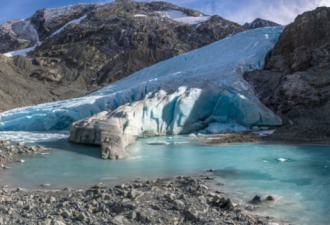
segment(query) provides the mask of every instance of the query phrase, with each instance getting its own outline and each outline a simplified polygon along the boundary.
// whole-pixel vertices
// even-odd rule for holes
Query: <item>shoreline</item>
[[[166,188],[174,184],[178,185],[182,188],[190,188],[189,184],[182,185],[179,180],[185,179],[198,184],[205,185],[205,192],[192,195],[189,191],[191,201],[208,208],[207,212],[203,209],[203,217],[199,218],[196,213],[192,220],[187,218],[197,211],[193,208],[191,212],[187,212],[186,207],[183,209],[177,209],[174,200],[179,200],[179,206],[182,202],[186,205],[185,199],[177,195],[173,200],[168,201],[166,196],[158,196],[154,201],[165,198],[166,209],[178,216],[175,220],[169,219],[168,224],[201,224],[205,223],[212,224],[217,224],[222,220],[227,217],[234,221],[238,212],[245,221],[257,221],[257,224],[282,225],[290,223],[277,220],[268,216],[264,217],[258,216],[258,212],[253,212],[254,204],[242,205],[236,205],[230,198],[230,194],[215,190],[216,185],[212,183],[213,178],[209,179],[193,176],[163,178],[144,181],[139,179],[132,182],[128,182],[130,189],[123,191],[119,191],[122,198],[114,201],[110,207],[109,204],[106,213],[110,213],[109,221],[113,224],[133,224],[150,223],[154,218],[150,218],[146,220],[141,212],[133,212],[136,207],[126,209],[122,207],[122,211],[118,213],[111,211],[114,206],[114,211],[121,201],[130,201],[130,193],[135,187],[137,183],[151,187],[147,194],[155,196],[159,190],[155,189],[153,183],[164,188],[163,192],[173,193]],[[0,195],[0,203],[4,205],[4,209],[0,211],[0,221],[8,221],[15,214],[19,222],[29,221],[32,217],[37,224],[72,224],[78,221],[84,224],[101,224],[105,222],[98,221],[98,214],[103,215],[105,212],[96,210],[95,202],[93,198],[89,198],[87,193],[94,192],[97,185],[91,188],[75,189],[66,188],[62,189],[49,190],[45,187],[38,189],[24,189],[18,188],[15,190],[10,188],[2,187]],[[0,161],[1,166],[0,170],[6,169],[8,163],[19,162],[19,157],[36,154],[46,153],[51,150],[40,146],[26,146],[22,143],[15,143],[8,141],[0,141],[1,156]],[[223,134],[206,137],[198,137],[198,140],[205,144],[215,145],[254,142],[267,142],[268,137],[262,137],[251,132],[249,133]],[[82,198],[73,198],[71,205],[75,203],[86,201],[87,197],[89,203],[84,208],[78,207],[78,211],[71,210],[57,210],[64,200],[62,199],[70,199],[74,196],[79,196]],[[45,207],[43,204],[47,207],[56,209],[51,216],[38,216],[37,212]],[[99,183],[101,192],[97,191],[97,202],[106,200],[101,196],[107,187]],[[119,196],[112,196],[116,188],[121,187],[125,184],[109,188],[110,197],[105,197],[109,200]],[[221,204],[229,203],[229,208],[221,208],[219,204],[215,206],[213,200],[216,196]],[[197,202],[200,196],[204,196],[204,203]],[[153,216],[155,210],[150,206],[149,210]],[[205,171],[203,175],[208,172],[212,178],[212,171]],[[244,223],[230,223],[230,220],[228,224],[246,224]],[[156,213],[163,209],[160,206]],[[212,218],[217,218],[218,221],[212,221]],[[184,189],[180,191],[187,194]],[[32,202],[33,207],[28,206]],[[260,211],[266,211],[261,207]],[[4,157],[7,152],[8,158]],[[296,144],[290,142],[285,144]],[[161,181],[166,183],[158,184]],[[30,196],[27,200],[25,196]],[[248,212],[247,208],[252,209]],[[140,191],[138,187],[136,191]],[[35,199],[37,195],[39,199]],[[56,207],[53,203],[57,203]]]

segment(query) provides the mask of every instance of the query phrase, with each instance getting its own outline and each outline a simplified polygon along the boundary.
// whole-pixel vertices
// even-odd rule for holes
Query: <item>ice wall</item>
[[[136,108],[134,121],[138,121],[136,127],[151,127],[150,129],[157,127],[159,134],[163,134],[169,131],[173,133],[181,133],[201,130],[207,133],[220,132],[226,130],[238,131],[250,128],[255,125],[279,125],[282,121],[269,110],[262,105],[254,95],[248,84],[242,76],[245,72],[263,68],[266,56],[276,43],[283,29],[281,27],[252,30],[240,33],[202,48],[162,62],[140,71],[128,77],[85,97],[11,110],[0,114],[0,130],[21,130],[40,131],[68,129],[71,123],[94,115],[105,110],[112,111],[125,104],[135,102],[134,104],[146,104],[148,99],[152,102],[150,107]],[[135,124],[129,120],[123,124],[124,128],[128,128],[128,124]],[[165,102],[164,108],[159,106]],[[164,123],[160,130],[160,123]]]

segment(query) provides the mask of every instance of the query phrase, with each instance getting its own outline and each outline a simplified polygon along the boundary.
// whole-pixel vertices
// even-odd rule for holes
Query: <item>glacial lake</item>
[[[131,156],[129,159],[114,161],[100,159],[100,147],[95,147],[70,144],[66,141],[67,133],[55,134],[20,132],[0,132],[0,139],[8,139],[14,141],[21,141],[27,144],[39,144],[53,149],[47,154],[24,157],[25,163],[15,163],[9,164],[10,169],[1,171],[0,184],[3,184],[30,189],[41,189],[40,184],[49,183],[56,189],[67,187],[78,188],[87,188],[100,182],[110,185],[114,185],[139,178],[143,179],[194,174],[205,174],[207,169],[212,168],[216,171],[209,175],[216,176],[216,180],[226,185],[216,187],[230,194],[239,203],[245,205],[257,194],[264,198],[268,195],[272,195],[276,201],[263,205],[264,209],[255,211],[254,213],[276,217],[283,219],[294,224],[305,224],[322,225],[329,224],[330,218],[330,146],[322,146],[292,145],[255,143],[241,144],[232,144],[215,146],[199,145],[194,138],[184,136],[158,137],[141,139],[127,148]],[[169,145],[148,145],[149,142],[167,141]]]

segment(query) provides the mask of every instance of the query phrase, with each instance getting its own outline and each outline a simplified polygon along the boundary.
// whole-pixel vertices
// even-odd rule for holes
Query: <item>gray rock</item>
[[[178,210],[182,210],[185,209],[185,205],[184,202],[183,202],[180,200],[174,200],[173,205],[174,203],[174,208]]]
[[[54,225],[67,225],[65,223],[59,220],[55,220],[53,224]]]
[[[65,209],[64,208],[62,215],[64,218],[69,218],[73,215],[72,214],[69,210]]]
[[[183,214],[184,214],[184,217],[186,221],[195,221],[199,219],[199,214],[197,210],[192,206],[188,206],[190,207],[187,207]]]
[[[82,221],[86,221],[88,217],[87,216],[85,213],[80,213],[77,217],[78,220]]]
[[[128,216],[128,218],[133,220],[137,218],[137,214],[136,211],[130,211],[128,214],[127,218]]]

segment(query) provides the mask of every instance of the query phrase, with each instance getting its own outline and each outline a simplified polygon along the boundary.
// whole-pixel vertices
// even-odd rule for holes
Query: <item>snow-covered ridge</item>
[[[161,18],[169,18],[174,20],[180,22],[191,24],[196,24],[207,21],[208,20],[212,17],[208,16],[205,16],[201,15],[198,17],[188,16],[184,13],[182,11],[176,10],[172,10],[170,11],[157,11],[156,13],[160,15]]]
[[[200,121],[208,121],[203,127],[210,125],[210,131],[215,130],[220,131],[221,126],[232,129],[237,129],[236,125],[248,128],[257,125],[279,125],[282,121],[269,110],[260,103],[251,90],[249,85],[242,77],[245,72],[263,68],[266,55],[272,49],[283,29],[281,26],[277,28],[266,28],[239,33],[233,36],[209,45],[205,47],[162,62],[145,69],[85,97],[11,110],[0,114],[0,130],[52,130],[67,129],[72,122],[89,117],[108,109],[112,110],[128,103],[151,99],[149,104],[156,103],[158,99],[165,99],[169,101],[173,98],[178,103],[173,105],[177,116],[175,120],[162,113],[161,107],[152,111],[145,108],[138,114],[147,116],[149,123],[143,123],[142,117],[137,121],[139,126],[144,124],[150,126],[157,126],[155,118],[161,119],[158,124],[162,121],[166,123],[173,122],[178,130],[182,129],[181,125],[188,121],[191,116]],[[197,111],[193,110],[197,103],[201,105]],[[192,112],[198,112],[198,115],[193,115]],[[181,98],[186,100],[177,101]],[[218,116],[224,114],[228,116]],[[167,111],[166,105],[163,105]],[[151,108],[156,106],[150,105]]]

